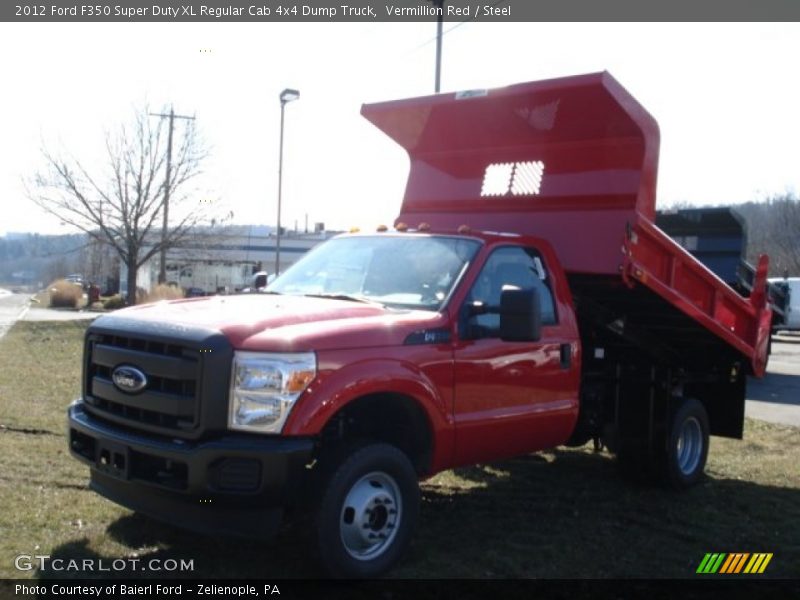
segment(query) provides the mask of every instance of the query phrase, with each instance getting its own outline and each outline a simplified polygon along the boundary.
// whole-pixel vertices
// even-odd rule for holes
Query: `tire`
[[[663,483],[672,489],[685,489],[699,482],[703,476],[709,448],[709,428],[707,412],[701,402],[695,399],[686,399],[673,414],[667,434],[667,438],[662,459],[661,478]]]
[[[394,446],[382,442],[357,447],[344,455],[330,470],[325,482],[316,516],[316,537],[318,555],[321,565],[328,575],[338,578],[366,578],[375,577],[383,573],[399,560],[409,543],[418,520],[420,497],[417,475],[407,456]]]

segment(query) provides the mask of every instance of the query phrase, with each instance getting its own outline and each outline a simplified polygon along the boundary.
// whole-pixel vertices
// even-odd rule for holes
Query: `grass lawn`
[[[800,430],[748,420],[744,441],[713,438],[706,479],[698,487],[680,494],[622,481],[608,453],[594,454],[589,447],[544,452],[501,463],[441,473],[424,484],[421,522],[409,553],[391,576],[413,578],[467,577],[476,578],[507,577],[691,577],[706,552],[774,552],[766,576],[800,577]],[[65,434],[65,408],[78,395],[84,322],[37,323],[21,321],[0,342],[0,577],[48,576],[36,571],[17,572],[13,559],[20,554],[49,555],[53,558],[140,558],[193,559],[192,577],[308,577],[317,575],[292,530],[284,531],[275,541],[263,543],[198,536],[142,518],[99,497],[87,489],[88,469],[69,457]]]

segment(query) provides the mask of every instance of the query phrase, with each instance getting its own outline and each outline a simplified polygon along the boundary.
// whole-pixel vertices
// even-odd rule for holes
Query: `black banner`
[[[0,599],[47,598],[81,600],[88,598],[100,598],[104,600],[156,598],[190,598],[285,599],[302,598],[399,600],[429,598],[463,600],[478,598],[489,600],[493,598],[564,599],[618,600],[627,598],[674,599],[688,600],[712,597],[761,599],[797,597],[800,589],[799,581],[718,578],[714,580],[697,578],[692,580],[447,580],[388,580],[356,581],[288,580],[269,581],[253,580],[124,580],[120,579],[98,580],[0,580]]]
[[[137,0],[27,0],[0,4],[0,21],[37,22],[327,22],[402,22],[442,20],[446,22],[478,21],[482,22],[585,21],[607,22],[666,21],[800,21],[800,2],[793,0],[659,0],[346,0],[260,0],[154,0],[148,3]]]

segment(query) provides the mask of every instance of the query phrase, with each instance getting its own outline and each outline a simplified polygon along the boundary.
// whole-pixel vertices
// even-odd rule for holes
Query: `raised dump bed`
[[[606,72],[516,85],[498,89],[438,95],[362,106],[362,114],[406,149],[410,159],[410,171],[399,221],[413,225],[424,221],[437,230],[456,230],[463,225],[478,229],[538,236],[552,243],[569,277],[580,319],[605,326],[627,343],[679,363],[712,364],[718,356],[742,355],[750,372],[761,376],[765,370],[771,315],[764,293],[767,273],[766,256],[758,264],[753,295],[745,299],[654,225],[659,133],[655,119],[612,77]]]

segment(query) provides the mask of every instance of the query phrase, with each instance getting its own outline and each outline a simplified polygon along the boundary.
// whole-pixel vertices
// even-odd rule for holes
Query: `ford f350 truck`
[[[656,476],[673,489],[688,487],[702,478],[710,435],[742,438],[746,376],[764,374],[771,316],[765,296],[767,259],[760,259],[752,295],[745,300],[654,225],[659,132],[655,121],[607,72],[477,91],[365,105],[361,113],[409,152],[410,170],[401,211],[392,229],[342,235],[316,248],[258,294],[194,299],[133,307],[97,319],[86,332],[81,397],[69,407],[69,444],[72,455],[90,466],[92,490],[145,515],[197,530],[263,536],[275,531],[287,510],[305,510],[322,566],[334,577],[376,576],[389,568],[408,546],[420,508],[419,481],[448,468],[503,459],[565,444],[597,443],[615,453],[626,470]]]

